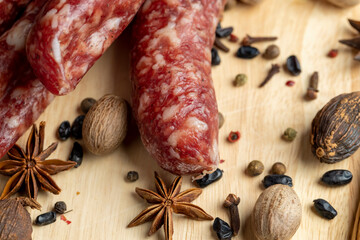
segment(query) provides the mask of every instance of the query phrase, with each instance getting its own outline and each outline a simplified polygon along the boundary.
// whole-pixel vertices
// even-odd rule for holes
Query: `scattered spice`
[[[82,100],[80,107],[82,112],[85,114],[89,111],[92,106],[96,103],[96,100],[93,98],[84,98],[86,99]]]
[[[309,86],[307,90],[306,96],[309,100],[313,100],[317,98],[317,93],[319,92],[318,88],[318,84],[319,76],[318,72],[314,72],[311,77],[310,80]]]
[[[132,227],[137,226],[154,218],[152,225],[148,234],[151,235],[154,233],[164,224],[165,238],[167,240],[172,239],[174,229],[173,228],[172,213],[183,214],[196,220],[212,220],[213,218],[198,206],[191,204],[191,202],[197,198],[202,192],[202,190],[198,188],[189,189],[180,193],[182,181],[182,177],[179,176],[175,178],[170,188],[167,188],[165,184],[158,174],[155,171],[156,193],[149,190],[138,188],[135,190],[137,194],[148,202],[153,204],[142,212],[129,223],[128,227]]]
[[[60,220],[65,221],[68,225],[71,224],[71,220],[70,222],[65,216],[65,215],[62,214],[60,217]]]
[[[254,160],[250,162],[247,168],[247,171],[245,172],[251,176],[257,176],[263,173],[264,169],[264,166],[262,162],[257,160]]]
[[[214,66],[219,65],[221,62],[220,56],[219,55],[217,49],[213,48],[211,50],[211,64]]]
[[[287,70],[294,76],[298,76],[301,72],[302,71],[301,68],[300,63],[298,59],[295,55],[292,55],[288,57],[286,63]]]
[[[251,37],[250,35],[246,35],[243,39],[241,43],[244,46],[248,46],[253,44],[254,43],[268,41],[273,41],[277,40],[277,37]]]
[[[288,81],[287,81],[285,85],[289,87],[291,87],[295,85],[295,81],[290,80]]]
[[[220,112],[218,112],[218,117],[219,125],[219,129],[222,127],[225,121],[225,119],[222,113]]]
[[[264,58],[269,59],[273,59],[277,58],[280,54],[280,49],[277,45],[273,44],[271,45],[269,45],[266,49],[263,55]]]
[[[230,33],[230,36],[229,41],[232,42],[237,42],[239,39],[236,35],[232,33],[231,35]]]
[[[331,219],[335,218],[337,215],[337,211],[332,207],[330,203],[323,199],[317,199],[312,202],[314,202],[314,206],[317,211],[322,217],[330,220]]]
[[[233,236],[237,236],[239,232],[240,228],[240,219],[239,215],[238,206],[240,202],[240,198],[238,197],[234,194],[229,194],[227,198],[225,199],[224,203],[224,207],[229,209],[230,217],[230,225],[232,229],[233,235]]]
[[[271,68],[268,73],[266,77],[262,83],[261,83],[259,87],[260,87],[260,88],[264,86],[271,80],[274,75],[280,72],[280,66],[277,64],[272,64]]]
[[[5,240],[26,240],[31,239],[32,230],[32,226],[30,214],[28,212],[25,208],[26,206],[30,206],[31,208],[40,209],[40,205],[32,199],[21,197],[17,198],[13,198],[0,201],[0,239]]]
[[[221,38],[216,37],[214,42],[214,46],[218,48],[218,49],[223,51],[224,52],[229,52],[230,49],[226,46],[224,45],[220,39]]]
[[[39,215],[36,219],[35,222],[36,225],[43,226],[48,225],[55,222],[56,220],[56,213],[52,211]]]
[[[232,230],[228,223],[218,217],[214,220],[213,226],[213,230],[216,232],[218,239],[222,240],[227,239],[232,239],[230,238],[234,235],[233,234]]]
[[[285,175],[281,175],[273,174],[274,175],[269,175],[265,176],[264,181],[263,179],[263,184],[265,188],[267,188],[273,185],[278,184],[287,185],[291,187],[293,186],[292,179],[291,177]]]
[[[76,192],[76,195],[79,195],[80,193],[81,192]]]
[[[63,121],[60,125],[58,129],[58,133],[59,139],[63,141],[67,140],[70,136],[71,135],[71,131],[70,122],[68,121]]]
[[[260,53],[258,49],[254,47],[248,46],[241,46],[236,53],[236,55],[238,58],[247,59],[252,59],[259,55]]]
[[[237,74],[233,82],[233,84],[235,87],[239,87],[245,85],[247,83],[248,79],[247,75],[245,74]]]
[[[331,58],[333,58],[337,57],[338,53],[338,50],[337,49],[333,49],[331,50],[330,50],[327,56]]]
[[[36,200],[37,198],[39,188],[50,192],[54,194],[59,194],[61,190],[55,182],[50,176],[74,167],[76,163],[56,159],[46,160],[57,147],[57,143],[51,144],[48,148],[44,150],[45,122],[40,122],[39,133],[35,124],[34,124],[29,135],[26,146],[26,151],[16,144],[9,150],[8,154],[9,160],[2,161],[0,167],[0,174],[9,176],[13,176],[7,182],[1,195],[0,199],[5,199],[18,192],[21,187],[24,186],[28,197]]]
[[[139,179],[139,175],[138,172],[134,171],[129,171],[127,174],[127,180],[130,182],[134,182],[138,180]]]
[[[86,115],[81,115],[77,117],[72,124],[71,128],[71,132],[72,136],[76,139],[82,139],[82,129],[83,123],[85,116]]]
[[[229,135],[228,136],[227,140],[232,143],[236,142],[240,139],[240,135],[241,136],[239,131],[233,132],[235,131],[231,131]]]
[[[352,173],[350,171],[346,170],[332,170],[327,172],[322,176],[321,181],[326,184],[332,186],[338,186],[345,185],[351,182],[353,177]]]
[[[224,163],[226,161],[224,159],[220,159],[220,164]]]
[[[283,135],[283,139],[287,141],[292,141],[296,138],[297,132],[295,129],[291,128],[287,128],[284,133]]]
[[[218,168],[214,171],[214,172],[203,175],[200,175],[196,177],[193,179],[199,187],[204,188],[217,181],[221,179],[223,175],[223,171]]]
[[[54,207],[54,211],[59,214],[64,214],[66,212],[67,208],[67,206],[65,202],[63,201],[59,201],[55,203]]]
[[[230,27],[222,28],[220,24],[219,23],[216,29],[216,36],[220,38],[225,38],[230,36],[233,31],[233,27]]]
[[[72,150],[69,157],[69,160],[74,162],[76,163],[75,168],[77,168],[82,164],[83,156],[83,151],[82,147],[78,142],[74,142]]]
[[[272,174],[281,175],[285,174],[286,172],[286,167],[283,163],[279,162],[275,162],[277,163],[273,164],[271,171]]]

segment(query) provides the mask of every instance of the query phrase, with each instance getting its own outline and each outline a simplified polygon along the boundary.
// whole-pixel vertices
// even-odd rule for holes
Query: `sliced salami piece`
[[[218,110],[211,75],[211,50],[214,40],[216,26],[226,1],[220,0],[203,0],[199,1],[189,0],[147,0],[138,14],[134,25],[132,41],[134,45],[131,62],[132,68],[133,98],[133,113],[137,121],[143,143],[148,151],[158,162],[161,167],[175,174],[192,174],[215,170],[219,162],[218,145]]]
[[[27,41],[27,56],[36,74],[49,91],[57,95],[64,95],[75,89],[76,86],[85,74],[95,62],[121,33],[133,18],[143,2],[142,0],[49,0],[40,14],[31,32]]]
[[[11,28],[13,24],[20,16],[19,16],[25,9],[28,3],[32,1],[33,0],[1,0],[0,3],[0,35],[4,33],[7,30]]]

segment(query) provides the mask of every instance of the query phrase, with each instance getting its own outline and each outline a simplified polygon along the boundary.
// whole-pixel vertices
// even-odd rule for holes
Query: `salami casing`
[[[27,40],[27,55],[30,63],[33,68],[35,73],[48,90],[57,95],[64,95],[73,90],[88,70],[120,34],[131,21],[143,2],[142,0],[49,0],[40,14]]]
[[[191,174],[214,170],[219,163],[218,144],[218,110],[211,75],[211,50],[214,40],[216,27],[225,2],[221,0],[147,0],[138,14],[133,29],[132,43],[134,44],[131,61],[132,69],[133,97],[132,95],[133,113],[137,121],[143,143],[149,152],[158,162],[161,167],[175,174]]]
[[[4,33],[6,30],[10,29],[12,25],[16,20],[29,2],[31,2],[31,0],[1,0],[0,3],[0,35]]]
[[[31,126],[50,103],[54,97],[43,85],[37,78],[33,72],[29,63],[26,58],[25,45],[26,38],[36,15],[46,0],[36,0],[27,7],[26,14],[18,21],[14,25],[11,29],[0,38],[0,84],[1,88],[0,103],[0,157],[4,156],[7,152],[24,132]]]

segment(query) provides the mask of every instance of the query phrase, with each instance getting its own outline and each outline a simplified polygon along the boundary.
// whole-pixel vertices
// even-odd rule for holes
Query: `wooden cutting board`
[[[225,125],[220,129],[219,140],[221,158],[226,161],[219,167],[225,171],[222,180],[204,189],[203,193],[194,203],[202,207],[213,216],[229,221],[228,212],[221,206],[228,193],[235,193],[241,197],[240,209],[242,225],[241,234],[234,239],[252,240],[249,225],[249,217],[256,200],[262,191],[261,182],[276,160],[285,163],[295,184],[294,188],[301,199],[303,211],[302,224],[293,239],[342,240],[349,238],[359,197],[359,165],[360,151],[348,159],[335,165],[320,164],[311,154],[309,142],[309,130],[312,119],[318,110],[333,97],[342,93],[360,90],[360,63],[352,60],[354,52],[338,43],[339,39],[352,37],[355,33],[347,23],[347,18],[360,19],[360,6],[343,10],[315,0],[265,0],[262,4],[251,7],[240,4],[224,13],[223,26],[234,26],[235,34],[242,38],[247,33],[254,35],[274,35],[280,37],[276,43],[281,47],[281,56],[274,61],[268,61],[258,57],[252,60],[241,60],[234,57],[238,44],[223,41],[232,49],[229,53],[221,53],[222,65],[213,68],[213,78],[220,111],[225,115]],[[73,223],[69,225],[59,219],[52,225],[41,227],[34,226],[33,240],[77,240],[164,239],[163,229],[151,237],[146,237],[150,224],[128,229],[126,224],[148,205],[134,193],[135,187],[154,189],[153,172],[158,171],[169,184],[175,176],[161,170],[145,150],[137,134],[132,132],[130,137],[117,151],[107,156],[97,157],[85,152],[83,164],[79,168],[57,174],[54,178],[63,191],[58,195],[41,192],[38,199],[43,207],[41,213],[51,210],[55,201],[64,200],[73,211],[65,216]],[[56,129],[63,120],[72,121],[79,113],[79,104],[84,97],[100,98],[104,94],[113,93],[130,100],[129,55],[130,38],[128,29],[95,65],[81,82],[75,91],[67,96],[56,98],[39,119],[47,121],[46,145],[56,140]],[[198,222],[179,216],[174,216],[174,239],[180,240],[189,239],[216,240],[216,236],[211,229],[212,222]],[[282,64],[290,54],[298,55],[304,72],[298,77],[289,76],[283,71],[277,75],[262,89],[257,88],[273,62]],[[319,184],[320,176],[329,169],[350,169],[354,175],[353,181],[347,187],[331,188]],[[311,210],[312,201],[317,198],[327,199],[338,211],[338,216],[330,221],[321,218]],[[320,71],[319,98],[310,102],[303,99],[311,73]],[[265,173],[257,177],[249,177],[243,173],[248,163],[255,159],[261,160],[265,165]],[[72,139],[60,143],[52,158],[67,159],[73,143]],[[282,133],[288,126],[298,130],[298,136],[293,143],[284,142],[281,138]],[[237,73],[246,73],[250,80],[245,86],[238,88],[233,87],[232,80]],[[239,142],[231,144],[225,140],[231,130],[240,131],[242,136]],[[135,183],[125,182],[126,173],[131,170],[139,171],[140,179]],[[339,48],[339,56],[333,60],[325,56],[331,48]],[[194,187],[189,178],[185,177],[183,189]],[[285,86],[286,81],[291,79],[297,83],[292,88]],[[7,177],[0,176],[0,187],[4,187]],[[263,52],[268,43],[254,45]],[[32,210],[31,215],[33,219],[41,212]],[[25,145],[25,136],[18,141],[20,145]]]

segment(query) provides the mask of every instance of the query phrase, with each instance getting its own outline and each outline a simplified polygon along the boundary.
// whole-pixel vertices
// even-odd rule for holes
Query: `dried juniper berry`
[[[231,238],[233,234],[232,230],[228,223],[217,217],[214,221],[213,225],[213,229],[216,233],[218,237],[218,239],[222,240],[225,239],[231,239]]]
[[[336,186],[345,185],[351,182],[353,177],[352,173],[350,171],[346,170],[332,170],[327,172],[322,176],[321,180],[322,182],[328,185]]]
[[[71,133],[71,129],[70,122],[68,121],[63,121],[60,125],[58,129],[58,133],[59,139],[64,141],[66,140],[70,137]]]
[[[213,48],[211,50],[211,64],[214,66],[219,65],[221,62],[220,56],[219,55],[217,49]]]
[[[77,117],[72,124],[71,128],[71,132],[72,136],[76,139],[82,139],[82,127],[85,116],[86,115],[81,115]]]
[[[259,50],[257,48],[249,46],[241,46],[236,53],[237,58],[250,59],[254,58],[260,54]]]
[[[201,179],[199,179],[195,180],[195,181],[199,187],[203,188],[206,187],[211,184],[217,181],[222,178],[223,172],[223,171],[219,169],[216,169],[215,171],[209,174],[204,175]]]
[[[324,218],[328,219],[332,219],[336,217],[337,215],[337,211],[332,207],[330,203],[323,199],[317,199],[312,202],[314,202],[314,206],[317,212]]]
[[[298,59],[295,55],[292,55],[288,57],[286,63],[287,70],[294,76],[298,76],[301,72],[302,71],[301,68],[300,63]]]
[[[81,165],[83,158],[83,151],[82,147],[78,142],[74,142],[72,150],[69,157],[69,160],[72,161],[76,162],[75,168],[79,167]]]
[[[56,220],[56,213],[52,211],[50,212],[49,212],[42,214],[38,216],[37,217],[35,221],[35,224],[41,226],[47,225],[55,222]]]
[[[291,187],[293,186],[292,179],[292,178],[286,175],[280,175],[275,174],[271,175],[268,175],[264,178],[263,183],[264,187],[267,188],[271,186],[276,184],[280,184],[287,185]]]

